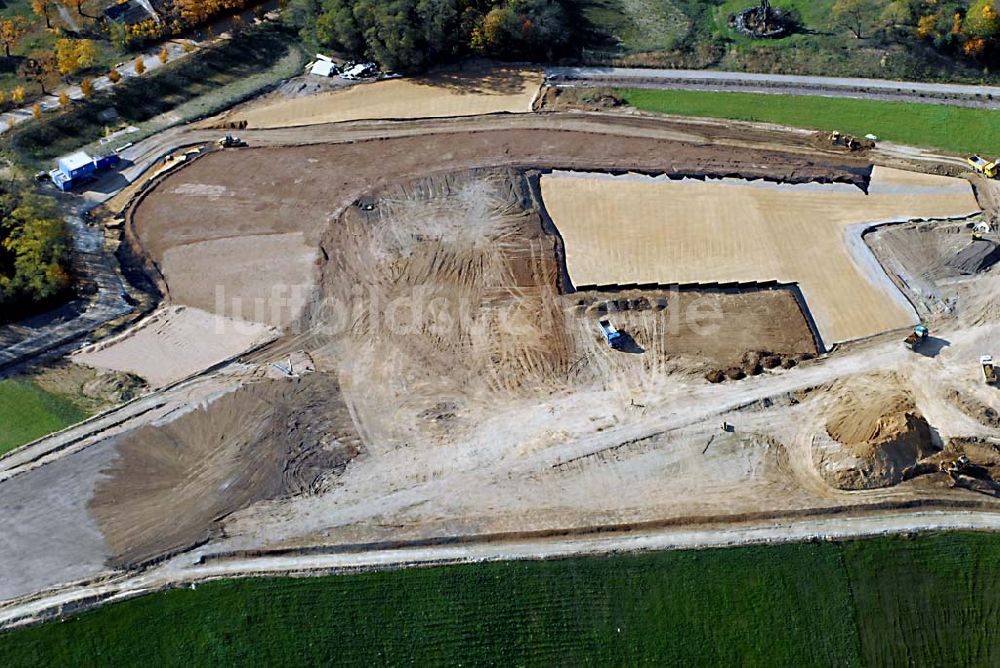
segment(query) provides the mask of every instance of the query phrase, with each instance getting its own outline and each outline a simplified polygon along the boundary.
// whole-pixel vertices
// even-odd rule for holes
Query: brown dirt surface
[[[602,111],[619,108],[625,105],[624,100],[619,97],[614,88],[563,88],[547,86],[542,89],[534,107],[539,111],[564,111],[571,110]]]
[[[828,344],[864,337],[915,323],[916,315],[872,257],[855,257],[847,228],[877,221],[962,216],[979,210],[968,181],[875,167],[868,193],[847,184],[777,184],[728,179],[720,181],[675,180],[637,175],[615,177],[599,174],[557,172],[541,177],[544,204],[564,240],[569,276],[575,285],[651,284],[774,281],[799,284],[821,335]]]
[[[725,151],[649,137],[555,130],[494,130],[318,145],[220,151],[204,156],[159,183],[139,204],[131,217],[129,237],[138,240],[142,250],[166,277],[167,289],[177,302],[236,316],[232,298],[217,306],[216,292],[242,299],[243,309],[263,296],[263,313],[285,314],[265,322],[287,324],[294,314],[287,301],[258,293],[262,285],[310,287],[313,258],[304,249],[320,247],[321,254],[331,247],[322,237],[345,208],[365,193],[431,173],[441,173],[494,165],[543,166],[590,169],[615,168],[621,164],[658,172],[726,175],[737,171],[751,177],[769,177],[795,181],[826,180],[858,181],[859,173],[842,166],[844,161],[825,163],[814,158],[733,148]],[[247,237],[259,237],[258,241],[302,238],[287,255],[267,243],[248,244]],[[220,261],[219,252],[240,248],[232,263]]]
[[[904,390],[898,379],[892,373],[835,382],[824,402],[830,405],[826,420],[826,431],[831,438],[845,448],[845,454],[855,461],[854,465],[834,471],[830,467],[820,466],[832,484],[841,489],[869,489],[896,484],[903,479],[904,471],[937,450],[933,443],[930,426],[916,408],[912,396]]]
[[[497,113],[528,113],[542,82],[542,73],[536,70],[502,68],[483,74],[452,73],[357,84],[346,89],[252,106],[229,114],[215,122],[240,124],[245,121],[249,129],[287,127],[369,119],[429,118],[467,116]]]
[[[452,172],[477,167],[512,165],[590,169],[618,169],[622,163],[632,168],[675,174],[743,174],[750,178],[769,177],[801,182],[826,179],[852,181],[859,176],[842,167],[844,160],[825,162],[796,155],[732,148],[721,151],[710,146],[696,146],[650,137],[557,130],[494,130],[478,132],[449,133],[342,143],[213,152],[165,179],[135,209],[133,227],[147,253],[159,264],[168,248],[192,242],[238,236],[303,232],[307,243],[316,243],[342,210],[364,193],[432,173]]]
[[[954,403],[965,413],[985,426],[1000,430],[1000,401],[993,393],[992,400],[989,404],[969,394],[960,392],[956,389],[949,392],[948,398]]]
[[[345,405],[340,401],[338,383],[329,375],[316,373],[296,379],[266,380],[246,385],[203,406],[197,406],[164,424],[146,426],[116,438],[117,457],[96,490],[89,506],[111,550],[113,566],[129,565],[191,545],[207,538],[219,519],[254,502],[295,494],[314,493],[329,485],[361,450]]]
[[[688,290],[634,290],[610,293],[591,291],[574,292],[570,297],[589,314],[590,325],[596,333],[598,319],[607,318],[620,330],[634,337],[640,345],[666,357],[684,357],[690,362],[703,363],[720,370],[743,365],[749,352],[768,351],[789,357],[817,353],[816,342],[795,296],[788,289],[771,289],[724,292]],[[663,308],[633,308],[638,303],[657,304]]]
[[[284,234],[254,235],[196,242],[171,248],[166,251],[160,269],[168,287],[168,297],[172,302],[187,305],[230,318],[287,328],[299,315],[314,290],[319,254],[315,246],[307,244],[302,231]],[[205,280],[208,271],[214,280]]]

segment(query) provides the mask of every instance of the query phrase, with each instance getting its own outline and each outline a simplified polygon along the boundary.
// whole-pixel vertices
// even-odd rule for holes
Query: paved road
[[[708,87],[712,88],[768,90],[782,93],[886,98],[890,97],[930,103],[986,106],[1000,109],[1000,87],[899,81],[889,80],[729,72],[709,70],[687,70],[585,67],[550,67],[545,70],[546,81],[553,84],[634,86],[638,85],[670,87]]]

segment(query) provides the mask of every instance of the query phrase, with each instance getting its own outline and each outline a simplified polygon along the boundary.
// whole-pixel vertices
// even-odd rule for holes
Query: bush
[[[334,48],[356,58],[373,59],[389,70],[416,70],[466,54],[480,54],[503,59],[550,59],[565,52],[573,40],[574,26],[561,0],[489,0],[468,4],[452,0],[324,0],[321,6],[316,0],[293,0],[288,12],[288,20],[303,32],[304,36],[322,46]]]
[[[70,254],[68,233],[64,222],[59,218],[53,202],[49,199],[26,193],[25,184],[15,184],[19,187],[4,187],[0,192],[0,283],[0,321],[12,320],[43,307],[64,295],[71,284],[67,268]]]

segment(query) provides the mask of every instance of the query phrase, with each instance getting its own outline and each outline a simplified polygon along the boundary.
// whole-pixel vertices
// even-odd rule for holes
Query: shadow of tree
[[[463,68],[459,70],[442,71],[414,77],[410,79],[412,83],[443,88],[461,94],[509,95],[520,93],[538,74],[526,69],[502,66],[493,68],[481,66],[474,68]]]

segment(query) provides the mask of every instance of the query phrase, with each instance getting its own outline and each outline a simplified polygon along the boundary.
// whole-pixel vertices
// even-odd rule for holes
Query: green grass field
[[[44,391],[32,382],[24,380],[0,380],[0,454],[52,432],[73,424],[85,418],[87,414],[65,399]]]
[[[1000,111],[929,104],[887,102],[841,98],[717,92],[628,89],[617,91],[627,103],[641,110],[680,115],[767,122],[790,126],[823,130],[838,130],[858,135],[875,134],[883,140],[942,149],[958,153],[983,152],[989,155],[1000,154]]]
[[[65,665],[497,665],[898,665],[996,665],[1000,658],[1000,539],[992,535],[965,533],[838,543],[819,543],[532,562],[492,563],[315,578],[221,581],[147,596],[91,611],[69,621],[21,630],[0,638],[0,664],[8,666]]]

